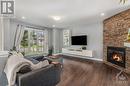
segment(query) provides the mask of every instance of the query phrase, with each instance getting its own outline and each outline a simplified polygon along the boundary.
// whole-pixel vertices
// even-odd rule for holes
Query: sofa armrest
[[[17,79],[18,83],[17,81],[18,86],[55,86],[60,80],[61,69],[61,65],[55,66],[54,64],[50,64],[49,66],[41,68],[37,70],[32,71],[21,75],[17,77],[18,81]]]

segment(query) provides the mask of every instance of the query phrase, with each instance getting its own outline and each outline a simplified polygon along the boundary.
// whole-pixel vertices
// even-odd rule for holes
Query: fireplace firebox
[[[107,47],[107,61],[111,63],[119,66],[125,68],[125,59],[126,61],[125,56],[125,48],[119,47],[109,47],[111,46]]]

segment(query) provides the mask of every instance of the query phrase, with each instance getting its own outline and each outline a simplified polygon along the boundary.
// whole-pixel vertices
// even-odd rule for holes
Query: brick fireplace
[[[130,9],[127,10],[122,12],[109,18],[105,20],[104,20],[103,24],[104,22],[103,38],[103,47],[104,59],[104,63],[105,63],[114,67],[118,68],[122,67],[125,68],[125,71],[130,73],[130,47],[126,47],[124,46],[124,42],[127,38],[128,31],[130,28]],[[125,52],[124,50],[125,48]]]

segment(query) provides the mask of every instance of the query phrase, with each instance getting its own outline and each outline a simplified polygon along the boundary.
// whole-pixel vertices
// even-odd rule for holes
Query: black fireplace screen
[[[119,47],[107,47],[107,61],[119,66],[126,68],[125,67],[125,48]]]

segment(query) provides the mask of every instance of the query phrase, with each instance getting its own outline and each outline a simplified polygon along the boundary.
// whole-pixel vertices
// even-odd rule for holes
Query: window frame
[[[39,29],[35,29],[30,27],[26,27],[25,30],[26,31],[27,29],[28,33],[28,44],[27,48],[26,48],[23,47],[23,50],[20,42],[20,46],[20,51],[21,49],[23,53],[24,51],[25,57],[27,55],[31,55],[38,54],[39,55],[40,53],[40,55],[45,53],[44,49],[45,51],[44,47],[45,49],[46,44],[45,46],[46,42],[45,44],[45,30],[43,29],[44,30]],[[34,33],[32,32],[36,32],[36,37],[37,35],[36,39],[37,37],[36,41],[37,39],[36,44],[37,47],[36,48],[36,51],[32,51],[31,48],[31,43],[35,41],[33,39],[32,41],[31,32]],[[38,36],[38,32],[43,32],[41,34],[43,35],[42,39],[43,39],[41,43],[41,48],[42,46],[41,52],[39,47],[40,45],[40,44]],[[39,35],[39,37],[40,37],[40,36]],[[22,40],[23,40],[23,39],[22,38]],[[33,46],[33,45],[32,44],[32,46]],[[26,49],[28,50],[25,50]],[[31,53],[32,53],[33,54],[31,54]]]

